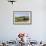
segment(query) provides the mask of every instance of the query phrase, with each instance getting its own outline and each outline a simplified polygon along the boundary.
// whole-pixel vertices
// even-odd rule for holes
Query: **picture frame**
[[[13,11],[13,24],[18,25],[28,25],[26,24],[30,25],[28,24],[32,25],[32,11]]]

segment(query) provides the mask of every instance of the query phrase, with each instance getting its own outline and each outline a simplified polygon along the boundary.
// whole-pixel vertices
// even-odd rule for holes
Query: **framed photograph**
[[[25,24],[32,24],[32,11],[13,11],[13,24],[21,25],[23,24],[27,25]]]

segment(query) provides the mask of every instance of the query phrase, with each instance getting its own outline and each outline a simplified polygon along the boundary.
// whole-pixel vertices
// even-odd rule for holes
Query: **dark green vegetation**
[[[15,22],[19,22],[28,21],[29,20],[29,16],[21,16],[19,17],[15,17]]]

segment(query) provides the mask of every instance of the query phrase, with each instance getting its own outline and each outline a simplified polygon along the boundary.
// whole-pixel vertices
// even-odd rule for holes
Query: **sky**
[[[32,16],[30,12],[14,12],[14,15],[18,17],[19,16],[29,16],[29,14]]]

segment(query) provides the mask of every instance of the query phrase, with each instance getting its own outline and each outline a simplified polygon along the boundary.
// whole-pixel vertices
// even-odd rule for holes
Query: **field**
[[[29,16],[22,16],[18,17],[15,17],[15,22],[24,22],[29,21]]]
[[[29,16],[18,16],[20,17],[15,17],[15,22],[14,20],[15,24],[32,24],[32,18],[29,19]]]

